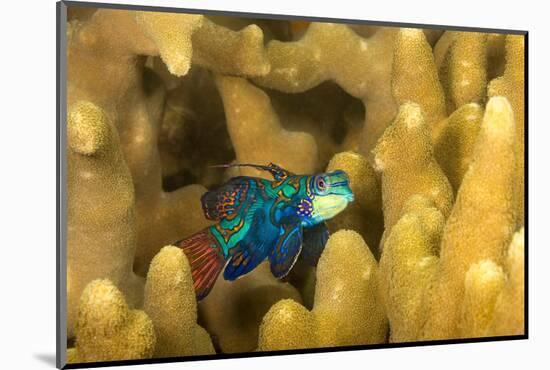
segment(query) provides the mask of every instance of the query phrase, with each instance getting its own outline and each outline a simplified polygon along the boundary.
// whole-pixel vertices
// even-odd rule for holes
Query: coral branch
[[[397,31],[391,28],[378,29],[370,38],[362,38],[346,25],[312,22],[304,35],[299,41],[289,42],[272,41],[268,44],[267,52],[271,65],[271,71],[265,76],[253,80],[263,86],[289,93],[303,92],[316,86],[325,80],[333,80],[351,95],[362,100],[366,108],[366,114],[360,149],[362,154],[368,154],[385,128],[392,121],[396,109],[391,92],[391,77],[394,39]]]
[[[95,362],[151,358],[155,347],[156,340],[152,322],[143,311],[129,309],[121,292],[108,280],[94,280],[85,288],[80,301],[76,334],[76,345],[74,349],[69,350],[68,358],[72,362]]]
[[[375,171],[369,163],[366,158],[355,152],[343,152],[335,155],[331,160],[327,168],[327,172],[338,170],[342,170],[346,172],[350,179],[350,185],[354,194],[355,198],[354,202],[348,205],[347,209],[333,219],[328,222],[330,230],[337,231],[341,229],[353,230],[361,234],[368,245],[374,247],[373,254],[376,256],[379,252],[377,246],[383,230],[383,222],[381,210],[381,193]]]
[[[233,282],[219,278],[210,294],[199,305],[200,316],[204,320],[206,329],[216,338],[220,349],[225,353],[244,352],[251,352],[256,348],[258,341],[258,329],[262,319],[268,310],[280,300],[287,300],[302,303],[301,297],[295,288],[288,283],[282,282],[274,277],[270,271],[269,264],[266,262],[257,267],[254,271]]]
[[[130,173],[123,159],[119,147],[118,135],[109,118],[102,109],[89,102],[82,101],[75,104],[69,112],[67,125],[68,147],[67,151],[68,163],[68,180],[67,271],[67,300],[68,336],[73,337],[76,320],[78,301],[85,286],[91,281],[98,278],[108,278],[124,292],[131,306],[140,305],[143,288],[143,281],[132,273],[132,268],[136,245],[135,233],[136,229],[134,202],[134,190]]]
[[[331,236],[320,259],[317,271],[317,279],[314,308],[311,312],[295,302],[287,300],[279,302],[271,308],[264,318],[260,330],[258,350],[262,351],[281,349],[327,347],[376,343],[384,341],[387,329],[387,323],[378,292],[379,277],[377,264],[372,254],[360,235],[355,232],[341,230]]]
[[[437,207],[445,216],[449,215],[452,206],[453,198],[452,189],[447,179],[434,158],[430,132],[418,105],[409,103],[401,106],[395,121],[384,133],[374,150],[376,170],[381,173],[382,195],[385,229],[390,230],[400,217],[404,203],[413,195],[422,194],[434,201]]]
[[[395,42],[395,49],[393,62],[392,83],[392,92],[396,103],[399,105],[409,102],[413,102],[419,105],[422,110],[426,123],[430,129],[438,122],[445,117],[445,107],[443,90],[439,81],[431,48],[427,41],[423,32],[419,29],[401,29],[399,32]]]
[[[190,32],[200,24],[200,17],[182,14],[118,11],[101,9],[94,13],[88,22],[74,25],[68,45],[68,102],[70,109],[77,100],[88,100],[102,107],[108,116],[112,118],[119,134],[124,158],[130,170],[135,190],[137,229],[135,271],[144,276],[151,260],[161,247],[184,237],[207,225],[201,215],[199,197],[206,189],[198,184],[183,188],[171,193],[165,193],[162,188],[161,167],[157,146],[159,124],[162,118],[164,103],[164,89],[159,78],[144,68],[144,59],[141,55],[156,55],[160,52],[163,59],[175,74],[187,73],[190,56],[184,50],[190,51]],[[147,92],[142,88],[146,83],[148,87]],[[195,218],[185,217],[194,214]]]
[[[296,173],[311,173],[317,170],[318,164],[318,153],[315,141],[311,135],[301,132],[292,132],[284,129],[271,105],[269,97],[260,89],[252,85],[244,79],[219,76],[216,81],[222,98],[227,119],[228,129],[235,148],[238,162],[264,164],[272,162]],[[266,176],[265,172],[252,169],[244,169],[239,172],[246,174],[253,174],[257,176]]]
[[[464,296],[464,277],[470,266],[487,258],[498,264],[502,263],[506,246],[515,228],[515,210],[512,204],[515,167],[515,131],[513,113],[510,105],[504,97],[491,98],[488,103],[478,140],[474,152],[474,160],[466,174],[457,195],[456,202],[446,225],[441,244],[440,265],[438,276],[428,315],[429,319],[423,333],[423,338],[452,338],[460,336],[456,325],[459,321],[460,303]]]
[[[516,124],[517,169],[515,176],[515,201],[517,205],[518,223],[520,226],[524,224],[524,199],[525,183],[524,155],[525,149],[524,143],[525,139],[524,136],[525,94],[525,81],[524,72],[525,68],[524,36],[508,35],[506,38],[506,62],[504,75],[490,82],[488,89],[488,94],[490,97],[497,96],[503,96],[507,98],[512,107]]]
[[[157,341],[154,357],[167,357],[211,354],[215,353],[209,336],[204,329],[197,324],[197,309],[193,284],[190,268],[182,250],[173,246],[166,246],[153,259],[150,266],[145,287],[144,310],[152,320],[155,329]]]
[[[498,299],[495,306],[493,319],[488,330],[487,335],[520,335],[525,334],[525,325],[524,321],[525,313],[525,276],[524,245],[525,241],[524,230],[523,228],[515,234],[507,251],[507,255],[505,264],[506,270],[506,279],[502,293]]]
[[[450,114],[458,108],[465,104],[472,103],[484,103],[486,95],[487,77],[487,67],[488,52],[487,41],[488,37],[487,33],[446,31],[444,35],[437,44],[434,51],[439,72],[439,76],[445,90],[447,111]]]
[[[504,282],[504,274],[502,268],[490,260],[482,260],[469,268],[465,276],[464,289],[464,297],[458,329],[460,336],[465,338],[480,337],[486,336],[488,327],[493,317],[495,303],[501,292]]]
[[[251,25],[238,32],[233,31],[218,25],[204,17],[201,27],[193,34],[193,62],[218,73],[230,75],[251,77],[254,76],[262,76],[268,73],[270,69],[270,64],[263,43],[263,34],[261,29],[255,25]]]
[[[136,14],[137,23],[141,26],[145,33],[156,45],[162,59],[171,73],[177,76],[182,76],[186,74],[190,68],[193,50],[191,43],[192,34],[201,27],[203,20],[203,15],[198,15],[156,12],[138,11]]]
[[[412,341],[422,339],[435,339],[485,336],[496,317],[497,307],[515,302],[519,306],[522,299],[518,286],[515,282],[508,287],[509,296],[503,298],[504,275],[501,267],[505,250],[515,226],[514,209],[512,200],[515,165],[515,132],[513,116],[510,105],[505,98],[499,97],[489,101],[472,155],[473,159],[459,189],[455,203],[446,222],[434,200],[427,194],[412,196],[403,206],[401,212],[394,211],[399,220],[389,231],[380,260],[381,293],[390,323],[391,332],[390,341]],[[514,280],[518,282],[522,275],[519,253],[509,252],[514,255],[508,263]],[[517,331],[522,321],[516,319],[523,313],[508,306],[517,324],[510,325]]]
[[[470,103],[463,106],[454,112],[443,122],[439,125],[440,131],[434,139],[434,151],[438,162],[448,178],[455,192],[459,189],[463,178],[471,163],[474,148],[481,124],[483,116],[483,109],[478,105],[474,103]]]
[[[410,198],[406,205],[407,210],[394,226],[385,242],[380,263],[380,272],[381,280],[380,289],[390,324],[390,342],[401,342],[417,340],[424,320],[424,295],[430,291],[439,262],[436,254],[440,235],[443,229],[444,217],[428,197],[417,195]]]

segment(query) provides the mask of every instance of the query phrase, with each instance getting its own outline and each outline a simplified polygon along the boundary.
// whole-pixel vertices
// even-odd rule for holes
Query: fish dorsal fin
[[[270,168],[270,172],[276,181],[281,181],[294,174],[287,170],[286,170],[279,166],[273,163],[269,163],[268,167]]]
[[[245,167],[251,167],[260,170],[268,171],[273,177],[276,181],[281,181],[285,179],[289,176],[294,175],[291,172],[273,163],[269,163],[267,166],[263,165],[251,164],[234,164],[218,165],[210,166],[216,168]]]
[[[246,177],[234,177],[216,190],[206,192],[201,198],[201,202],[206,219],[217,221],[226,218],[233,218],[237,216],[242,206],[249,201],[254,200],[250,198],[255,195],[250,192],[251,184],[251,180]]]

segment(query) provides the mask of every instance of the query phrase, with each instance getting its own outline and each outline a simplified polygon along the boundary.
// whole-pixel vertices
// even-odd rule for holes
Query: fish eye
[[[316,181],[316,185],[319,190],[325,190],[326,186],[326,184],[323,178],[322,177],[318,177]]]

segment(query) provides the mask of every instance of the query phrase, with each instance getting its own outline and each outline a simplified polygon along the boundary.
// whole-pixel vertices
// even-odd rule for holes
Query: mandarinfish
[[[265,259],[269,258],[272,274],[279,279],[287,275],[299,256],[315,267],[329,235],[325,222],[345,209],[348,203],[354,199],[347,174],[341,170],[313,175],[296,175],[270,162],[268,166],[248,164],[224,165],[218,167],[246,166],[271,172],[274,181],[253,177],[241,176],[232,178],[216,190],[205,193],[201,199],[203,210],[207,219],[219,222],[175,244],[182,248],[190,263],[197,299],[200,300],[207,296],[221,271],[225,268],[223,276],[227,280],[232,281],[251,271]]]

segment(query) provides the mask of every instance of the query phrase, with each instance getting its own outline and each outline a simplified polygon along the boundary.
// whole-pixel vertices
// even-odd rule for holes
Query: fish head
[[[311,197],[311,210],[309,223],[313,225],[323,222],[332,218],[341,212],[347,207],[348,203],[354,201],[354,195],[350,187],[350,183],[348,175],[343,170],[337,170],[333,172],[319,174],[311,177],[310,181]]]

